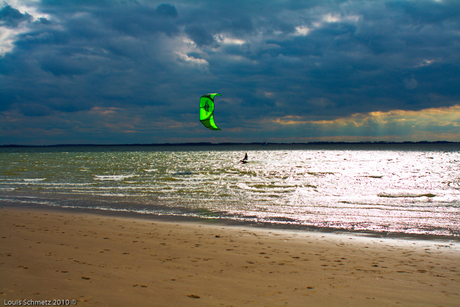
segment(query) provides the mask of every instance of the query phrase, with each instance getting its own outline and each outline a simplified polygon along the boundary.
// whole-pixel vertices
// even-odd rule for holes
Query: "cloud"
[[[10,28],[14,28],[19,26],[22,22],[26,22],[32,20],[32,16],[27,13],[22,13],[18,10],[8,5],[5,5],[0,11],[0,26],[2,26]]]
[[[185,33],[191,38],[194,43],[200,47],[205,46],[211,45],[214,41],[213,34],[208,31],[204,26],[193,24],[194,25],[186,26],[185,29]]]
[[[405,78],[403,81],[405,88],[409,90],[413,90],[413,89],[417,88],[418,84],[417,80],[416,79],[412,77],[413,78]]]
[[[21,33],[27,30],[29,25],[36,25],[45,24],[49,22],[46,14],[38,13],[35,8],[25,5],[19,5],[19,7],[15,7],[14,5],[11,5],[4,1],[2,6],[0,8],[0,27],[1,31],[0,40],[0,46],[5,45],[5,40],[10,39],[14,42],[13,36],[16,34]],[[17,4],[16,1],[12,0],[14,4]],[[8,51],[4,50],[2,54]],[[13,33],[13,35],[9,34]]]
[[[456,106],[460,100],[460,47],[458,43],[460,2],[454,1],[402,1],[396,0],[374,1],[233,1],[177,1],[173,4],[153,1],[34,1],[16,0],[0,10],[0,108],[3,118],[18,119],[26,127],[46,125],[34,118],[63,117],[72,123],[77,113],[80,124],[92,126],[83,116],[91,117],[95,110],[124,110],[154,132],[173,139],[196,140],[204,137],[198,126],[186,134],[178,130],[159,131],[148,122],[175,123],[163,127],[194,127],[197,98],[208,92],[221,92],[215,113],[223,132],[216,138],[254,141],[261,138],[303,137],[304,131],[295,125],[281,125],[282,121],[334,122],[360,114],[398,110],[410,112]],[[312,133],[325,138],[325,130],[311,124]],[[73,125],[69,124],[60,130],[62,134],[72,135]],[[137,125],[130,128],[122,131],[139,131],[139,139],[145,136]],[[131,122],[128,117],[118,117],[120,127]],[[277,126],[269,127],[258,123],[272,123],[276,119],[281,120]],[[392,131],[375,122],[381,133]],[[401,129],[415,130],[411,126],[403,125]],[[369,115],[370,123],[378,118]],[[92,139],[105,138],[102,133]]]
[[[159,14],[170,17],[176,17],[179,15],[175,6],[170,4],[161,4],[157,6],[156,10]]]
[[[301,116],[287,116],[273,120],[274,124],[289,126],[296,126],[306,130],[317,130],[322,132],[322,136],[327,135],[329,140],[334,138],[351,141],[356,140],[356,136],[362,137],[362,140],[374,140],[420,141],[425,140],[434,141],[439,140],[458,141],[458,130],[460,127],[460,105],[455,105],[451,107],[432,108],[415,111],[395,110],[384,112],[355,113],[350,116],[329,120],[313,120],[307,119]],[[347,136],[351,136],[347,140]]]

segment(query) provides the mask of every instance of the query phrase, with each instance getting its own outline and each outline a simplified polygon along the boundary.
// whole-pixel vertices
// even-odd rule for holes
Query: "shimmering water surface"
[[[88,147],[0,148],[0,201],[18,204],[40,204],[51,206],[133,212],[154,215],[171,215],[317,227],[397,233],[460,236],[460,146],[456,144],[370,145],[261,145],[204,146]],[[250,162],[244,165],[237,162],[248,152]]]

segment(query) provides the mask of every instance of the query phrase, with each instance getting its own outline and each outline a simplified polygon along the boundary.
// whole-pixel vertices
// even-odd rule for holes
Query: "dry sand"
[[[2,208],[0,212],[0,293],[4,304],[29,303],[42,300],[75,299],[78,306],[344,306],[460,306],[460,252],[458,243],[366,238],[353,236],[221,226],[193,223],[180,223],[101,216],[88,214]]]

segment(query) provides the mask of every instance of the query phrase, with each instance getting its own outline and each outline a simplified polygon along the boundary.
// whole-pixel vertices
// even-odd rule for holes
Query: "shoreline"
[[[344,234],[284,230],[190,222],[165,221],[77,212],[68,212],[27,208],[1,207],[0,212],[1,243],[0,248],[0,294],[4,301],[29,300],[75,299],[79,306],[124,306],[128,304],[160,306],[277,306],[281,305],[302,306],[342,306],[348,304],[355,306],[456,306],[460,298],[459,244],[433,241],[415,241],[374,238]]]
[[[186,223],[195,223],[199,224],[232,227],[242,227],[258,229],[265,229],[277,231],[285,231],[304,232],[324,234],[337,234],[371,238],[382,239],[389,239],[413,241],[455,242],[460,244],[460,236],[454,236],[393,232],[383,232],[363,230],[352,230],[340,228],[333,228],[309,226],[296,224],[286,224],[276,223],[243,221],[231,219],[219,218],[220,219],[210,218],[211,219],[190,216],[172,215],[161,215],[147,214],[136,212],[107,210],[87,208],[70,208],[58,206],[53,206],[35,203],[23,203],[11,201],[0,200],[0,208],[3,208],[41,210],[52,212],[69,214],[75,212],[75,213],[95,215],[110,217],[131,218],[148,221],[156,221]]]

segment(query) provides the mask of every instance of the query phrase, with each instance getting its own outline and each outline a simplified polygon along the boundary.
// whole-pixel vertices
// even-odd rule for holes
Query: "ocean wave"
[[[390,194],[382,193],[377,195],[380,197],[387,198],[414,198],[425,197],[432,198],[438,196],[436,195],[431,193],[419,194]]]
[[[93,180],[108,181],[120,181],[125,180],[125,179],[134,177],[136,175],[95,175],[96,178]]]
[[[30,178],[26,179],[23,179],[24,182],[38,182],[46,180],[46,178]]]

